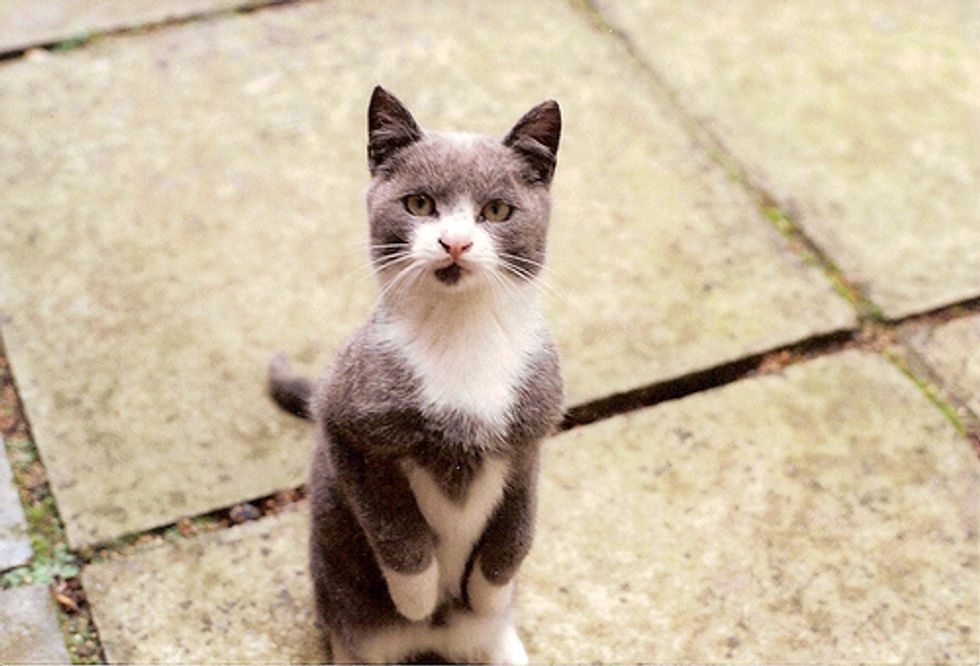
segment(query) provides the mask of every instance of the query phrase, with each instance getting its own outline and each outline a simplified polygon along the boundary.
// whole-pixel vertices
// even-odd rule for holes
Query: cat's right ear
[[[396,97],[380,86],[376,86],[371,97],[368,113],[368,161],[371,174],[375,175],[379,167],[396,151],[423,138],[423,133],[411,114]]]
[[[561,115],[558,103],[553,100],[548,100],[533,108],[521,118],[504,139],[503,143],[518,153],[529,167],[527,176],[528,182],[541,184],[547,187],[553,177],[561,131]]]

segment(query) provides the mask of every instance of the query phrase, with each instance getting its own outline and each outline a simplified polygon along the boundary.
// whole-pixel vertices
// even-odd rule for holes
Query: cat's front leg
[[[393,603],[400,614],[412,621],[420,621],[430,616],[434,611],[438,601],[439,591],[439,571],[437,563],[434,557],[430,564],[422,571],[418,573],[401,573],[394,569],[382,565],[382,569]]]
[[[423,620],[434,612],[439,596],[439,571],[435,553],[435,535],[420,512],[410,485],[397,461],[386,457],[372,456],[369,461],[353,447],[335,446],[332,455],[341,490],[354,510],[355,515],[369,542],[385,579],[392,602],[399,613],[411,621]]]
[[[473,611],[479,614],[490,615],[498,615],[504,612],[510,605],[513,595],[515,580],[514,576],[502,583],[492,582],[484,572],[479,558],[475,561],[472,573],[468,582],[467,593],[469,604]]]
[[[479,614],[496,615],[505,611],[511,604],[517,570],[529,552],[533,538],[534,517],[536,504],[537,450],[537,446],[526,458],[517,465],[514,477],[509,482],[501,502],[488,524],[480,541],[476,558],[467,583],[466,594],[470,609]]]

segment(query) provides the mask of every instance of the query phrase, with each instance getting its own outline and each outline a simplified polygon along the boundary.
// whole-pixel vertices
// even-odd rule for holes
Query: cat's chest
[[[418,394],[423,407],[439,411],[458,411],[501,430],[506,426],[509,412],[530,359],[541,345],[541,320],[533,316],[522,317],[522,313],[509,313],[508,317],[478,316],[458,317],[458,321],[436,321],[413,327],[403,324],[395,326],[394,333],[403,357],[419,381]]]

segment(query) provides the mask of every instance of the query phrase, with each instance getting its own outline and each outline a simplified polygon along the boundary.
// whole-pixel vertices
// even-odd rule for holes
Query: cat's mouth
[[[451,286],[456,284],[461,278],[464,271],[463,267],[454,262],[447,266],[435,270],[435,275],[438,280],[444,284]]]

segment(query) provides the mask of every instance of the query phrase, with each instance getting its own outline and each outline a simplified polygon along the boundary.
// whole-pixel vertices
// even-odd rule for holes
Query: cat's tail
[[[293,374],[286,356],[283,352],[277,352],[269,362],[268,370],[269,392],[271,396],[282,409],[296,416],[306,419],[312,419],[311,401],[312,391],[312,382],[307,378]]]

